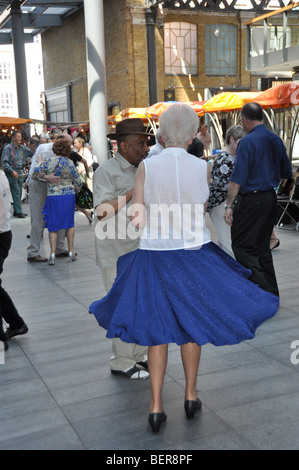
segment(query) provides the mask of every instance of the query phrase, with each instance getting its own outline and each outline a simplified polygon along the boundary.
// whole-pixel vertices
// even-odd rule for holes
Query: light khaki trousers
[[[37,180],[31,179],[29,187],[30,215],[31,228],[30,237],[30,243],[27,249],[27,253],[28,257],[34,257],[40,254],[40,246],[43,235],[44,227],[44,216],[42,213],[43,208],[45,204],[47,193],[47,183]],[[60,254],[66,251],[65,238],[65,230],[59,230],[58,235],[56,254]]]
[[[142,362],[147,360],[148,347],[142,346],[132,343],[126,343],[122,341],[118,338],[114,338],[112,341],[112,351],[113,355],[110,359],[110,366],[112,370],[120,370],[125,371],[131,368],[138,362]],[[102,277],[104,286],[107,293],[111,288],[113,284],[116,277],[116,266],[111,268],[101,268]]]

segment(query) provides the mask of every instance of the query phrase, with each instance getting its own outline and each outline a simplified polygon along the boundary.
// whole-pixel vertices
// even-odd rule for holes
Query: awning
[[[221,112],[237,110],[242,108],[245,104],[249,102],[256,101],[257,96],[259,96],[261,92],[235,92],[237,93],[229,92],[223,92],[214,96],[205,103],[202,107],[205,113],[214,112]]]
[[[150,117],[154,119],[158,119],[165,110],[170,106],[174,104],[187,104],[191,106],[198,115],[203,115],[203,105],[206,101],[201,101],[187,102],[183,103],[183,102],[172,101],[169,101],[165,102],[159,102],[153,105],[146,109],[146,114]]]
[[[24,124],[33,122],[31,121],[33,120],[20,118],[6,117],[0,117],[0,126],[1,128],[6,127],[6,128],[11,127],[18,127]]]
[[[140,119],[148,121],[148,118],[146,114],[146,108],[127,108],[119,112],[115,117],[115,121],[117,122],[130,118],[140,118]]]
[[[293,106],[299,104],[299,81],[290,82],[270,88],[260,94],[255,100],[257,102],[264,108],[270,107],[273,108],[279,108]]]

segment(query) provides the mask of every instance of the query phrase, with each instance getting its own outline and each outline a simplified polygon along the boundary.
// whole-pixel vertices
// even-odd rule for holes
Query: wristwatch
[[[233,205],[226,205],[225,203],[225,209],[232,209],[233,207]]]

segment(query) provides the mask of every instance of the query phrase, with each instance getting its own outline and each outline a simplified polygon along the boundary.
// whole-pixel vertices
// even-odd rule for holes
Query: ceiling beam
[[[61,17],[58,15],[54,15],[48,14],[37,17],[36,19],[32,21],[31,16],[32,15],[27,14],[23,14],[22,16],[24,29],[34,29],[51,27],[63,25],[63,21]],[[12,27],[11,22],[11,18],[6,24],[5,28],[9,28],[8,29]]]
[[[299,2],[297,2],[292,4],[291,4],[282,8],[268,13],[252,19],[252,20],[243,23],[244,27],[245,26],[261,21],[275,15],[283,13],[293,9],[299,7]]]
[[[249,5],[245,8],[238,8],[238,0],[163,0],[163,2],[160,0],[145,0],[145,6],[149,7],[152,6],[156,6],[161,3],[163,4],[163,8],[178,11],[182,10],[195,11],[204,10],[202,11],[227,12],[249,11],[264,12],[269,6],[270,0],[249,0]],[[283,0],[278,0],[280,8],[283,8],[285,5]],[[273,6],[272,10],[277,8]]]
[[[11,32],[0,32],[0,45],[7,45],[12,44],[12,36]],[[33,36],[33,35],[25,33],[24,35],[24,39],[25,43],[32,43],[34,39]]]
[[[80,4],[83,4],[83,1],[65,0],[50,0],[52,1],[46,0],[27,0],[26,2],[26,6],[44,6],[48,7],[52,6],[67,7],[73,6],[76,7]]]
[[[5,9],[1,12],[0,19],[0,28],[2,28],[11,17],[11,9],[15,7],[19,8],[20,7],[25,3],[26,3],[26,0],[12,0],[8,6],[7,2],[4,4],[0,2],[0,5],[5,5]]]

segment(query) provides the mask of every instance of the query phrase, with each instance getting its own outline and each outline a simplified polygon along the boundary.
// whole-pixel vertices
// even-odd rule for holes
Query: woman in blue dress
[[[77,258],[73,251],[74,239],[75,190],[79,191],[82,183],[78,172],[74,164],[68,157],[71,152],[71,146],[68,140],[64,138],[59,138],[54,141],[52,150],[55,155],[49,158],[44,161],[34,169],[33,178],[38,174],[40,179],[44,175],[55,173],[55,176],[59,176],[60,182],[53,184],[48,182],[47,197],[43,211],[45,223],[45,227],[48,228],[49,234],[50,250],[49,265],[54,265],[57,241],[58,231],[62,229],[66,230],[66,234],[70,261],[75,261]]]
[[[154,433],[159,431],[166,418],[162,401],[162,389],[167,363],[168,343],[180,344],[186,384],[184,407],[188,419],[192,419],[201,407],[201,402],[197,396],[196,384],[202,344],[211,343],[217,346],[235,344],[253,337],[256,329],[261,323],[275,314],[279,304],[278,298],[249,281],[250,271],[239,264],[210,240],[210,234],[205,223],[205,213],[209,192],[209,174],[207,162],[187,153],[187,149],[197,130],[198,117],[189,105],[176,104],[169,107],[160,117],[160,128],[166,147],[161,153],[141,162],[137,170],[131,214],[133,227],[143,228],[139,249],[119,258],[115,283],[104,299],[92,303],[90,310],[103,328],[107,329],[107,337],[149,346],[148,356],[151,385],[151,397],[148,420]]]

